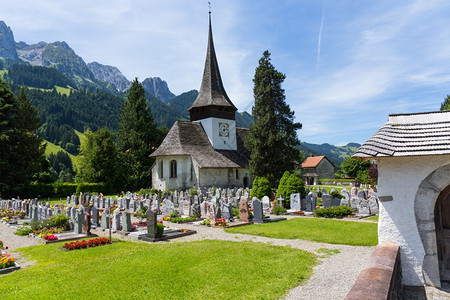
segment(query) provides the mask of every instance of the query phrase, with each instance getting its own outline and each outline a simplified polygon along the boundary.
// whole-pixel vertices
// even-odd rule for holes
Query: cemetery
[[[191,190],[171,191],[166,193],[140,194],[128,192],[122,196],[105,196],[95,193],[68,196],[64,201],[41,201],[37,199],[0,199],[1,226],[10,228],[17,232],[30,227],[29,238],[34,238],[39,251],[57,257],[61,255],[58,251],[100,251],[112,254],[114,249],[127,246],[134,252],[136,247],[163,247],[169,241],[184,251],[195,241],[195,247],[208,248],[208,244],[216,243],[208,239],[224,239],[223,235],[243,233],[242,241],[220,241],[224,243],[244,244],[256,236],[280,239],[291,239],[339,245],[345,244],[362,246],[368,254],[372,246],[376,245],[376,223],[365,223],[331,220],[355,227],[348,228],[331,223],[327,224],[307,223],[311,221],[328,221],[324,219],[314,217],[314,210],[328,207],[349,206],[351,197],[362,198],[354,201],[353,215],[366,215],[375,214],[375,208],[370,206],[368,199],[376,197],[376,192],[368,189],[362,194],[353,189],[354,196],[350,196],[352,191],[341,190],[342,199],[336,200],[336,192],[333,197],[325,190],[318,190],[314,187],[307,191],[306,197],[302,198],[300,193],[292,194],[287,202],[281,197],[274,199],[265,196],[260,200],[252,195],[251,190],[242,188],[209,188],[198,189],[194,194]],[[310,277],[312,268],[317,262],[316,254],[305,252],[308,262],[305,271]],[[282,291],[274,292],[278,297],[298,285],[298,280],[290,279],[282,283],[285,287]],[[288,205],[285,213],[275,216],[274,207]],[[268,249],[255,243],[250,244],[273,254],[279,250]],[[334,237],[337,228],[345,234],[332,240],[327,237]],[[278,266],[284,272],[290,269],[289,264]],[[271,263],[280,260],[278,264],[283,264],[281,258],[271,257]],[[245,281],[254,281],[254,275],[247,274]],[[258,297],[258,293],[246,294],[246,298]],[[31,247],[19,250],[21,254],[26,254]],[[223,255],[225,261],[230,261],[229,253]],[[227,244],[225,247],[251,247]],[[22,288],[21,295],[27,295],[27,288]],[[356,237],[346,240],[343,235]],[[7,287],[1,287],[0,292],[7,291]],[[291,228],[305,228],[303,232]],[[35,266],[27,266],[21,273]],[[317,228],[324,230],[322,234],[317,232]],[[274,281],[279,271],[273,273]],[[252,267],[250,272],[258,272]],[[308,222],[303,224],[295,222],[302,221]],[[297,257],[298,251],[291,254]],[[109,239],[110,230],[113,238]],[[165,253],[170,250],[159,250]],[[365,211],[361,207],[368,207]],[[366,240],[364,236],[371,237]],[[364,206],[363,201],[368,203]]]

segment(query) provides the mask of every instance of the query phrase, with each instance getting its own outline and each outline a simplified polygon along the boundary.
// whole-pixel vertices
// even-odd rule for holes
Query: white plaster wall
[[[440,155],[438,156],[430,156],[383,158],[379,159],[378,170],[379,174],[378,185],[378,194],[380,197],[385,196],[392,196],[393,201],[380,202],[380,214],[378,231],[379,243],[389,242],[399,244],[401,251],[401,256],[403,279],[405,285],[424,285],[424,278],[422,269],[425,252],[419,233],[415,217],[415,199],[418,188],[422,181],[432,172],[440,167],[450,163],[450,155]]]
[[[231,173],[229,173],[229,169],[224,168],[218,169],[211,169],[200,169],[199,172],[200,179],[199,180],[200,186],[207,187],[211,186],[220,187],[243,187],[243,183],[245,175],[249,180],[249,184],[251,187],[251,178],[248,169],[239,169],[239,177],[240,178],[236,179],[236,169],[231,167]]]
[[[167,189],[177,189],[194,186],[196,181],[195,174],[191,179],[191,167],[192,161],[190,156],[165,156],[163,157],[158,157],[155,163],[152,168],[152,187],[163,191]],[[170,178],[170,163],[173,159],[177,161],[177,178]],[[163,178],[160,177],[160,162],[163,161]]]
[[[209,118],[205,119],[199,120],[203,127],[214,149],[227,150],[237,150],[236,132],[236,128],[235,121],[226,119],[214,118]],[[225,137],[219,136],[219,123],[224,123],[224,122],[229,124],[229,137]]]

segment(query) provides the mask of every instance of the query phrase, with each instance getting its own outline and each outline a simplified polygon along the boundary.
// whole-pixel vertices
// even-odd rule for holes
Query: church
[[[244,146],[244,141],[249,131],[247,128],[236,127],[235,116],[237,109],[228,97],[223,85],[215,52],[212,33],[211,12],[209,18],[209,32],[206,59],[202,81],[198,96],[192,105],[188,110],[190,115],[190,121],[177,121],[173,126],[159,147],[150,156],[156,159],[151,169],[152,177],[152,187],[159,190],[174,189],[183,189],[193,187],[251,187],[252,181],[248,167],[250,153]]]

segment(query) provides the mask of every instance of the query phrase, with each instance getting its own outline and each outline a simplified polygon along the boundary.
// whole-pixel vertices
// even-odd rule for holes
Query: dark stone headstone
[[[157,234],[157,224],[156,226],[157,220],[157,213],[156,213],[151,210],[147,210],[146,214],[147,226],[147,231],[148,235],[152,238],[156,238]]]
[[[257,199],[255,199],[252,201],[253,211],[253,216],[254,214],[253,222],[256,223],[263,223],[263,206],[261,201]]]
[[[133,230],[131,220],[131,215],[130,211],[126,210],[122,213],[122,230],[126,232],[130,232]]]

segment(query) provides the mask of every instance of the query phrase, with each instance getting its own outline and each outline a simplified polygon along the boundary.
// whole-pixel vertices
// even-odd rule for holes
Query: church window
[[[237,168],[235,174],[236,172],[236,179],[239,179],[239,171]]]
[[[163,160],[160,161],[160,166],[159,171],[160,175],[159,173],[161,180],[164,176],[163,175]]]
[[[176,160],[172,160],[170,163],[170,178],[177,178],[177,164]]]

